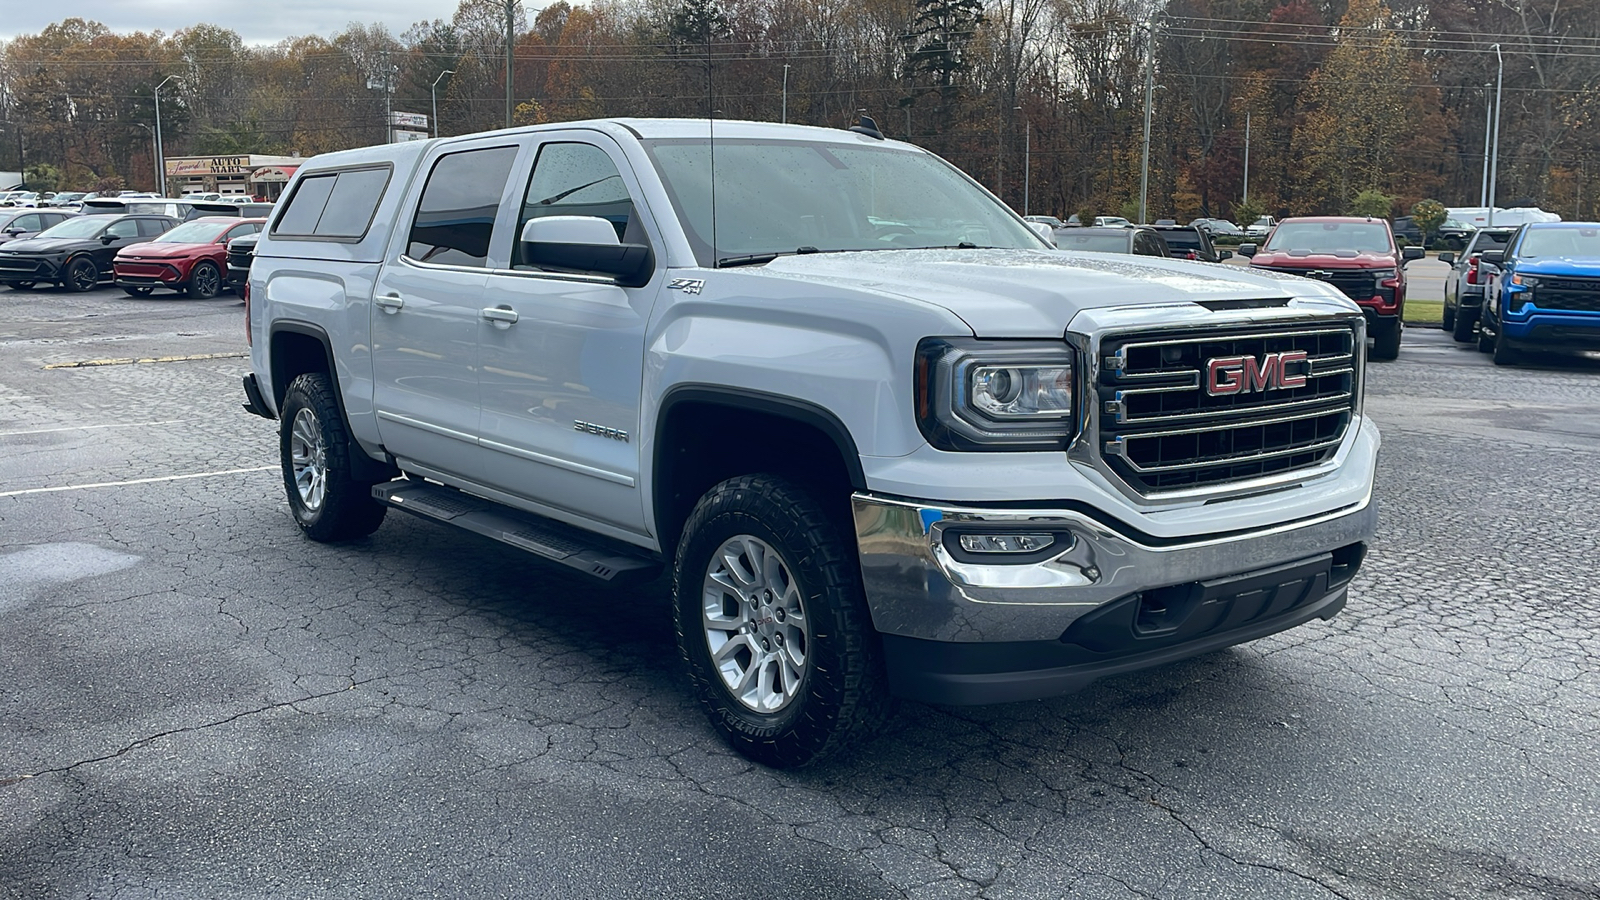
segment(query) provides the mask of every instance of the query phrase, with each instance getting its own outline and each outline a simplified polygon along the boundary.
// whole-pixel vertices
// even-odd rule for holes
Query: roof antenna
[[[716,180],[714,126],[716,111],[714,107],[714,94],[713,63],[711,51],[711,17],[707,15],[704,21],[704,33],[707,73],[708,146],[710,165],[710,191],[711,267],[716,268],[721,265],[718,256],[717,239],[715,184]]]

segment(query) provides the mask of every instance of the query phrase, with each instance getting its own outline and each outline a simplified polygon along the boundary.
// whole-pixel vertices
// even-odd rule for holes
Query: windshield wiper
[[[715,268],[724,268],[766,264],[784,254],[775,252],[718,258]]]

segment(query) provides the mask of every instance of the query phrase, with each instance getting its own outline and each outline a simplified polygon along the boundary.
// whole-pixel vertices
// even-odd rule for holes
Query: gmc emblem
[[[1207,375],[1206,392],[1213,397],[1304,386],[1307,382],[1305,371],[1290,375],[1288,368],[1290,364],[1307,362],[1308,354],[1304,351],[1286,351],[1267,354],[1259,359],[1253,356],[1218,357],[1208,360],[1206,369]]]

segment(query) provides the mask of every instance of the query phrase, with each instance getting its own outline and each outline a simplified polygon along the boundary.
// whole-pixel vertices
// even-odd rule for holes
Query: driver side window
[[[610,222],[621,243],[649,244],[643,229],[638,223],[636,210],[624,182],[609,155],[597,146],[572,142],[547,143],[540,148],[520,210],[514,240],[513,260],[517,269],[534,268],[527,262],[526,251],[520,239],[523,226],[532,219],[550,216],[590,216],[603,218]]]
[[[105,231],[106,235],[118,239],[138,237],[138,220],[125,219],[111,224]]]

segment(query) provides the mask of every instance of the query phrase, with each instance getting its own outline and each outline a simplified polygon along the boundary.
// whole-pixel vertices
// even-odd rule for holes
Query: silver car
[[[71,218],[74,214],[66,210],[13,208],[15,209],[0,209],[0,245],[13,240],[32,238],[45,229]]]

